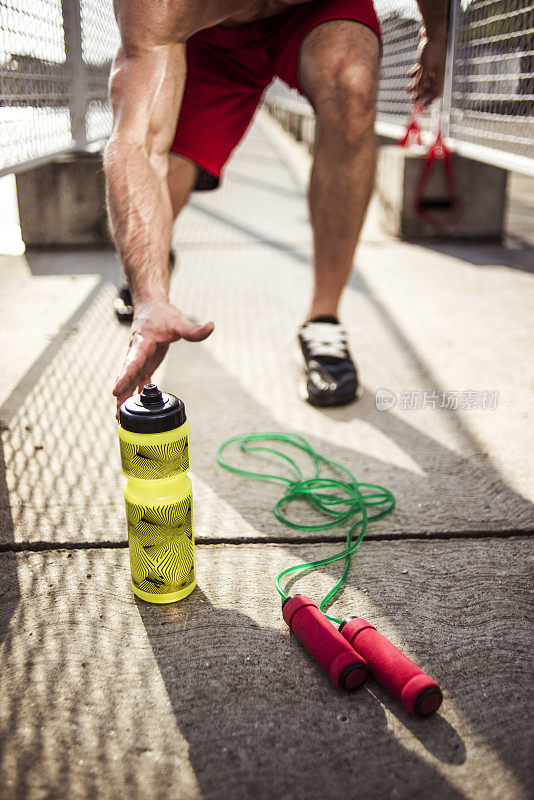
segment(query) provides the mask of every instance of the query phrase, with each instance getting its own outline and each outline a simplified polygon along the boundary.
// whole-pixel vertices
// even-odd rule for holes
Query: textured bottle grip
[[[428,716],[438,709],[442,701],[442,695],[439,685],[364,619],[354,617],[341,624],[340,629],[343,636],[352,646],[357,653],[364,657],[371,673],[391,694],[399,700],[409,712],[421,716]]]
[[[336,688],[353,690],[359,687],[364,681],[367,675],[367,666],[364,659],[358,655],[334,626],[326,618],[312,601],[304,595],[297,595],[287,599],[283,606],[283,617],[290,628],[304,646],[327,673]]]
[[[174,503],[158,504],[142,504],[126,500],[126,507],[132,583],[135,592],[143,599],[155,602],[168,602],[167,598],[180,595],[185,596],[194,586],[196,581],[192,510],[192,496],[190,492],[180,500]]]
[[[186,473],[189,469],[189,443],[187,433],[177,438],[164,443],[157,444],[130,442],[120,437],[119,441],[122,469],[124,476],[147,480],[154,480],[177,476]]]

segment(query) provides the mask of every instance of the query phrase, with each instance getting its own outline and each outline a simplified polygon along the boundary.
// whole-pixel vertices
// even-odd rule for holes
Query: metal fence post
[[[442,133],[445,138],[450,138],[450,128],[453,93],[454,73],[459,25],[459,17],[461,10],[461,0],[449,0],[447,43],[447,56],[444,85],[442,107]]]
[[[67,73],[70,77],[69,105],[71,125],[71,134],[77,149],[85,149],[87,143],[86,128],[87,96],[87,90],[85,78],[85,69],[83,60],[80,0],[62,0],[61,4],[62,8]]]

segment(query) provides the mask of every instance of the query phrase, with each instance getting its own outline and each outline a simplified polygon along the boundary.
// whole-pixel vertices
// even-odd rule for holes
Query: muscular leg
[[[309,205],[315,245],[315,276],[313,293],[307,319],[326,314],[336,315],[341,294],[352,268],[352,261],[373,185],[375,166],[375,150],[374,119],[379,70],[380,48],[376,35],[365,26],[350,20],[336,20],[321,24],[310,32],[304,41],[301,49],[299,73],[300,85],[315,109],[317,125],[314,162],[309,187]]]
[[[169,168],[167,180],[173,209],[174,218],[175,220],[187,201],[196,181],[199,169],[197,165],[188,159],[173,152],[169,152]]]

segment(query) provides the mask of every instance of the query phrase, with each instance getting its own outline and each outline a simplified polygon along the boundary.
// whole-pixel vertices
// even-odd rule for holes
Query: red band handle
[[[395,697],[399,700],[409,712],[421,716],[428,716],[438,709],[442,701],[442,695],[439,685],[364,619],[354,617],[340,625],[342,635],[365,660],[372,675]]]
[[[446,204],[451,209],[448,218],[449,222],[456,221],[461,214],[462,209],[460,199],[456,192],[451,155],[443,140],[441,132],[439,132],[433,144],[429,147],[415,193],[414,207],[417,214],[428,223],[436,226],[440,224],[440,220],[425,207],[424,193],[432,171],[437,163],[442,162],[448,195]],[[430,200],[430,205],[434,204]]]
[[[367,666],[364,659],[356,653],[354,649],[308,597],[301,595],[297,595],[287,599],[283,606],[283,617],[290,628],[308,651],[328,674],[332,682],[337,688],[353,690],[361,686],[367,676]]]
[[[422,106],[417,103],[413,103],[412,113],[407,124],[406,130],[402,137],[398,140],[397,144],[402,147],[407,146],[411,143],[412,139],[417,145],[422,145],[421,131],[420,122],[419,122]]]

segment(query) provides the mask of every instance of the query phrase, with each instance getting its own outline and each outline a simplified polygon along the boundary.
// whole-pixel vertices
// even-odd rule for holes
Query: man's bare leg
[[[322,315],[337,315],[339,300],[352,268],[353,257],[373,186],[376,148],[374,130],[374,120],[379,71],[380,47],[376,35],[365,26],[349,20],[337,20],[324,23],[311,31],[302,44],[300,63],[300,84],[316,111],[317,129],[314,161],[309,188],[309,205],[315,245],[315,276],[313,294],[306,319]]]
[[[193,162],[186,158],[174,152],[169,152],[169,168],[167,178],[168,187],[173,210],[173,215],[175,220],[188,201],[191,192],[195,186],[199,170],[198,166]]]
[[[309,188],[309,207],[314,236],[314,286],[305,324],[300,328],[299,335],[306,376],[305,397],[312,404],[318,406],[340,405],[351,402],[361,394],[358,375],[348,347],[346,333],[337,316],[340,297],[352,268],[352,261],[373,185],[375,158],[374,115],[377,90],[380,47],[376,35],[363,25],[348,19],[324,22],[311,31],[301,45],[299,83],[315,108],[317,124],[315,155]]]

